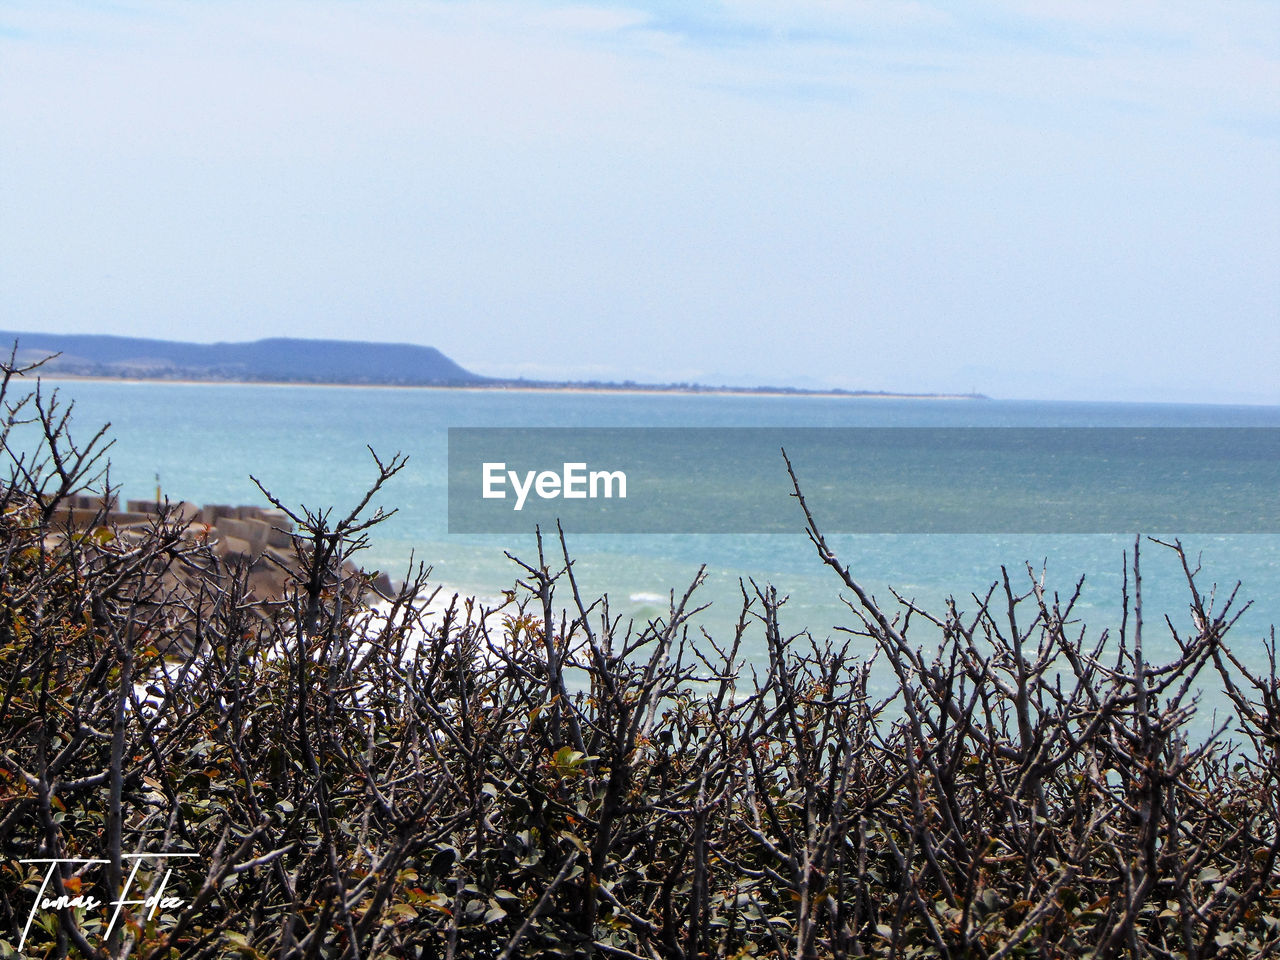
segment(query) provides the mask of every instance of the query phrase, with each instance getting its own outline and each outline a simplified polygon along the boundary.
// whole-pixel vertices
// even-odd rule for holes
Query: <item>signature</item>
[[[187,904],[179,897],[165,896],[165,889],[172,873],[168,867],[155,893],[140,899],[128,899],[140,866],[146,861],[165,861],[172,858],[195,857],[196,853],[136,853],[121,855],[121,859],[131,863],[127,879],[123,883],[118,898],[109,902],[114,909],[102,939],[109,937],[124,906],[139,906],[148,911],[147,919],[153,918],[159,910],[181,909]],[[44,877],[29,914],[17,950],[22,950],[31,927],[38,912],[82,909],[87,912],[100,909],[109,903],[92,895],[76,891],[74,896],[63,894],[53,897],[44,896],[52,879],[60,865],[94,865],[111,863],[105,859],[62,858],[35,858],[19,860],[25,864],[47,864]]]

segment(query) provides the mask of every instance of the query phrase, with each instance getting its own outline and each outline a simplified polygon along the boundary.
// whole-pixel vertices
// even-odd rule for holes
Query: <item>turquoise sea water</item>
[[[363,565],[403,576],[411,555],[434,566],[436,580],[449,588],[492,597],[509,586],[518,571],[502,552],[533,556],[533,535],[448,535],[446,503],[446,429],[451,426],[842,426],[1235,426],[1280,427],[1280,407],[1266,407],[634,394],[47,381],[43,388],[75,402],[74,432],[86,437],[104,422],[111,422],[111,483],[122,486],[122,498],[150,498],[158,482],[172,499],[239,504],[264,503],[250,473],[286,503],[349,508],[374,475],[366,444],[385,457],[399,450],[410,463],[388,486],[381,503],[399,512],[376,531]],[[701,599],[712,604],[699,623],[721,635],[737,618],[740,577],[771,583],[788,596],[783,627],[823,638],[851,622],[834,575],[819,563],[797,508],[794,535],[591,535],[570,540],[580,584],[588,594],[609,593],[614,611],[642,619],[665,612],[669,590],[682,591],[703,563],[709,573]],[[965,609],[999,577],[1001,564],[1026,583],[1026,563],[1047,567],[1047,582],[1065,595],[1083,574],[1086,586],[1076,613],[1093,631],[1118,622],[1123,554],[1133,546],[1133,535],[963,535],[849,535],[830,538],[857,578],[888,605],[891,587],[931,609],[953,595]],[[1185,536],[1184,544],[1203,561],[1202,588],[1225,590],[1242,580],[1241,596],[1255,602],[1234,632],[1235,647],[1249,661],[1260,663],[1262,635],[1280,616],[1280,535]],[[1143,561],[1148,649],[1160,656],[1159,614],[1167,613],[1179,627],[1187,623],[1187,587],[1170,551],[1145,543]]]

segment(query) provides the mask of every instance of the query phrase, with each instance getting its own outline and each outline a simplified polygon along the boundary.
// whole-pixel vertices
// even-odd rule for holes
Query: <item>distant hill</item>
[[[274,338],[250,342],[203,344],[101,335],[69,335],[0,331],[0,348],[6,353],[16,339],[19,345],[18,360],[30,362],[58,352],[62,355],[42,368],[46,373],[129,378],[403,385],[477,385],[490,381],[461,367],[434,348],[415,345],[329,340]]]
[[[561,389],[655,393],[714,393],[864,397],[956,397],[986,399],[980,394],[902,393],[882,390],[804,389],[787,386],[716,386],[694,383],[649,383],[597,381],[551,381],[482,377],[463,368],[433,348],[410,344],[286,338],[275,338],[249,342],[204,344],[102,335],[64,335],[0,330],[0,352],[5,354],[18,340],[18,361],[27,363],[62,354],[42,367],[42,374],[156,380],[179,380],[411,386],[448,386],[554,390]]]

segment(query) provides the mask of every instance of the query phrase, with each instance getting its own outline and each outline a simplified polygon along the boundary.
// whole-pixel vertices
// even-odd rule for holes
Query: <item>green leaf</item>
[[[237,949],[244,953],[253,954],[256,952],[246,937],[242,934],[236,931],[226,930],[223,934],[225,940]]]

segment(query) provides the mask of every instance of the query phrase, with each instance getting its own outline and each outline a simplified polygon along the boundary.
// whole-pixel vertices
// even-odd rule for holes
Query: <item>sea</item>
[[[127,499],[169,498],[204,503],[268,505],[254,478],[285,504],[344,513],[357,503],[377,472],[370,451],[384,459],[402,453],[409,461],[373,502],[393,515],[374,528],[360,562],[400,581],[416,563],[427,563],[443,597],[455,593],[497,603],[522,573],[507,554],[531,561],[537,556],[534,530],[507,534],[450,534],[447,505],[447,429],[462,427],[1280,427],[1280,407],[831,396],[596,392],[45,380],[40,390],[72,409],[71,436],[83,442],[108,423],[110,482]],[[785,598],[781,624],[786,633],[850,643],[856,655],[871,656],[871,642],[847,632],[858,623],[848,608],[849,592],[815,552],[797,505],[794,534],[585,534],[568,538],[579,587],[588,598],[608,594],[612,612],[639,625],[665,616],[702,569],[706,580],[693,596],[704,608],[691,623],[694,632],[724,639],[737,623],[743,590],[771,585]],[[897,609],[894,592],[927,610],[942,611],[949,598],[965,612],[1007,572],[1016,589],[1029,587],[1033,576],[1066,598],[1084,578],[1073,619],[1088,639],[1119,626],[1125,564],[1135,545],[1135,531],[1102,534],[833,534],[828,541],[857,580],[890,612]],[[1220,604],[1239,583],[1237,607],[1250,603],[1227,639],[1242,661],[1260,669],[1266,664],[1265,640],[1280,617],[1280,535],[1268,533],[1188,534],[1147,530],[1165,540],[1178,537],[1199,569],[1198,584]],[[1191,629],[1187,580],[1173,551],[1144,538],[1141,544],[1146,653],[1153,663],[1176,654],[1169,627]],[[1209,730],[1226,701],[1212,685],[1205,689],[1197,725]],[[768,662],[759,625],[747,633],[746,654],[756,663]],[[920,629],[919,640],[926,649],[937,639]]]

